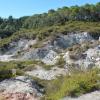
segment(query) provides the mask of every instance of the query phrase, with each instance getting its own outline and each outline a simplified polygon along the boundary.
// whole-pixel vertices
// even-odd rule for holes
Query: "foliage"
[[[26,16],[19,18],[13,18],[13,16],[9,16],[9,17],[5,19],[0,17],[0,37],[3,38],[10,36],[14,33],[20,30],[25,29],[36,29],[52,26],[59,25],[57,26],[61,25],[65,25],[66,22],[72,21],[76,21],[93,22],[99,22],[100,20],[100,2],[98,2],[98,3],[94,5],[92,4],[87,4],[83,6],[76,6],[68,7],[58,8],[56,11],[52,9],[47,12],[49,13],[37,14],[36,14],[32,16]],[[43,32],[43,33],[42,35],[40,31],[38,34],[40,34],[37,36],[41,39],[45,38],[44,37],[44,35],[48,35],[47,34]],[[52,29],[51,29],[49,30],[48,31],[48,32],[52,33]],[[70,27],[73,27],[74,28],[72,24]],[[79,25],[77,28],[78,29]]]
[[[70,96],[75,97],[80,95],[83,94],[96,90],[100,88],[100,84],[98,83],[97,83],[100,78],[97,74],[97,71],[93,70],[92,70],[90,71],[89,71],[81,73],[74,74],[70,76],[67,76],[63,77],[63,76],[55,80],[53,80],[46,83],[48,84],[45,84],[46,89],[45,93],[46,92],[44,97],[43,100],[58,100],[65,96]]]
[[[57,67],[59,67],[63,68],[66,63],[62,55],[60,55],[60,59],[59,57],[56,64]]]
[[[16,75],[23,75],[24,73],[24,69],[29,66],[30,66],[30,64],[33,68],[35,67],[31,65],[33,64],[35,63],[32,61],[15,61],[17,62],[12,61],[10,62],[0,62],[0,80],[2,80],[8,78],[14,77],[12,73],[12,69],[16,69]]]
[[[23,25],[23,27],[28,28],[38,28],[48,26],[57,25],[61,25],[66,23],[64,22],[71,21],[100,21],[100,3],[98,3],[94,5],[92,4],[87,4],[83,6],[76,6],[78,5],[69,7],[58,8],[58,10],[56,10],[56,11],[52,9],[47,12],[49,13],[37,14],[36,14],[28,18]]]
[[[27,19],[25,18],[29,18],[25,16],[18,19],[16,19],[11,16],[9,16],[8,19],[4,19],[0,17],[0,37],[3,38],[7,37],[11,35],[15,32],[18,31],[21,27],[22,29],[22,26],[23,22]]]

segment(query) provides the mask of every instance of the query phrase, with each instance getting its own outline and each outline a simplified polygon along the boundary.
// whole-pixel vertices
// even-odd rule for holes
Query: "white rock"
[[[4,62],[3,61],[5,62],[6,60],[6,62],[14,60],[17,60],[12,58],[13,55],[0,55],[0,61]]]
[[[58,58],[57,53],[51,50],[50,50],[48,54],[44,57],[42,61],[46,64],[49,65],[54,65],[57,61]]]
[[[53,67],[52,69],[48,70],[43,69],[43,68],[40,67],[36,69],[35,70],[26,72],[27,74],[32,76],[40,78],[40,79],[49,80],[55,79],[56,77],[62,75],[66,75],[68,71],[68,70],[63,68]]]
[[[42,93],[38,90],[39,88],[39,87],[36,83],[36,82],[29,78],[24,76],[20,76],[14,79],[7,79],[3,81],[0,82],[0,91],[4,91],[4,93],[33,93],[40,94]]]
[[[74,98],[66,97],[63,99],[61,100],[100,100],[100,91],[96,91],[91,93],[85,94],[77,98]]]

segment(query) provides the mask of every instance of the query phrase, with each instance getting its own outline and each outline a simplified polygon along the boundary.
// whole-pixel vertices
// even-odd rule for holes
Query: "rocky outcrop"
[[[74,98],[66,97],[63,99],[61,100],[100,100],[100,91],[94,91],[96,92],[89,93],[81,96],[77,98]]]
[[[27,50],[30,46],[36,44],[37,42],[36,38],[35,40],[30,39],[32,40],[26,39],[22,39],[24,38],[17,40],[10,43],[5,51],[4,53],[3,51],[4,54],[9,55],[14,55],[19,52],[23,50]]]
[[[75,60],[70,58],[70,52],[69,51],[64,54],[63,58],[64,58],[66,62],[66,66],[64,67],[68,67],[70,65],[75,65],[73,66],[75,69],[75,66],[80,69],[82,70],[87,69],[89,69],[95,66],[100,67],[100,45],[97,46],[93,48],[88,49],[87,51],[83,52],[84,53],[80,55],[82,56],[78,56],[81,58],[75,59]],[[83,56],[85,57],[80,57]]]
[[[73,61],[69,56],[70,54],[64,52],[64,48],[65,49],[68,47],[70,47],[77,44],[81,44],[85,41],[86,43],[86,41],[90,41],[94,42],[94,39],[88,34],[90,33],[84,32],[80,33],[76,33],[76,34],[71,33],[67,35],[59,35],[53,39],[48,41],[45,41],[44,46],[43,46],[39,48],[31,48],[30,50],[30,45],[33,45],[37,43],[37,40],[20,39],[19,41],[14,42],[10,43],[9,50],[4,54],[6,55],[1,55],[0,57],[0,61],[4,61],[17,60],[30,60],[28,59],[35,60],[39,60],[43,62],[48,65],[52,65],[56,64],[57,61],[59,57],[59,54],[65,53],[62,55],[66,56],[64,58],[66,62],[66,66],[68,66],[70,64],[74,64],[79,67],[82,66],[86,68],[91,67],[97,65],[95,66],[99,66],[100,64],[100,46],[93,48],[91,48],[85,52],[84,51],[81,55],[79,54],[77,55],[78,57],[77,61]],[[18,54],[20,56],[15,56],[18,51],[22,52]]]
[[[40,98],[35,96],[28,93],[5,93],[7,94],[2,93],[4,94],[0,94],[0,100],[40,100]]]
[[[86,32],[82,32],[84,33],[79,33],[75,34],[71,33],[70,35],[60,35],[58,36],[54,39],[50,41],[49,40],[49,44],[47,40],[47,44],[45,41],[45,45],[43,47],[39,48],[33,49],[27,52],[25,52],[24,57],[23,55],[22,59],[41,59],[39,60],[44,59],[43,61],[45,64],[47,59],[48,62],[46,62],[51,64],[51,60],[52,58],[52,63],[54,63],[53,60],[53,56],[55,59],[55,57],[59,52],[60,50],[60,52],[67,48],[68,47],[69,47],[78,43],[81,43],[85,41],[90,41],[94,39]]]
[[[94,39],[86,32],[82,32],[84,33],[77,33],[75,34],[71,33],[68,35],[60,35],[56,37],[52,40],[48,42],[49,41],[45,42],[45,43],[44,47],[32,49],[28,49],[31,48],[29,47],[37,43],[37,40],[35,39],[36,40],[22,39],[15,41],[11,42],[8,47],[7,50],[5,50],[4,54],[7,55],[15,55],[20,52],[23,52],[23,57],[21,54],[20,58],[25,59],[39,59],[43,58],[42,59],[45,57],[46,59],[46,55],[50,53],[51,51],[52,49],[52,51],[57,53],[58,52],[59,52],[61,48],[62,50],[67,48],[68,47],[69,47],[78,43],[81,43],[85,41],[90,41]]]
[[[32,76],[37,77],[41,79],[48,80],[56,79],[56,77],[62,75],[67,75],[65,74],[69,71],[68,70],[63,68],[53,67],[52,69],[48,70],[46,70],[40,67],[36,67],[38,68],[36,69],[35,70],[26,72],[27,74]]]
[[[89,62],[90,60],[90,62],[95,64],[95,65],[100,67],[100,45],[97,46],[97,47],[89,49],[83,54],[86,54],[87,55],[84,62]]]
[[[0,61],[4,62],[7,61],[15,60],[17,59],[13,59],[12,56],[14,55],[0,55]]]
[[[66,48],[76,44],[79,43],[81,43],[85,41],[90,41],[94,39],[86,32],[81,32],[83,33],[75,33],[77,34],[70,33],[67,35],[61,35],[56,38],[52,41],[52,45],[53,45],[55,49],[61,48],[66,49]]]
[[[43,59],[49,52],[50,51],[46,48],[40,48],[36,49],[33,49],[25,53],[22,57],[23,60],[34,59],[32,60],[39,59]]]
[[[35,48],[33,48],[35,43],[36,45],[37,41],[38,40],[35,40],[21,39],[17,41],[14,41],[8,45],[10,46],[5,50],[4,55],[0,55],[0,61],[4,61],[21,60],[26,60],[26,61],[31,59],[32,60],[39,60],[44,63],[42,63],[39,65],[33,64],[37,67],[35,69],[28,71],[26,70],[25,74],[30,75],[28,76],[36,77],[40,79],[47,80],[51,80],[55,79],[59,76],[68,74],[72,74],[70,72],[72,68],[79,70],[79,69],[83,70],[93,68],[91,67],[96,66],[100,68],[100,44],[86,49],[84,50],[80,53],[78,53],[80,52],[74,53],[78,55],[74,57],[76,59],[71,58],[71,51],[66,50],[66,48],[70,47],[77,44],[80,44],[80,47],[83,42],[90,41],[95,42],[95,40],[86,32],[81,32],[83,33],[79,33],[75,34],[71,33],[67,35],[59,35],[53,39],[48,41],[46,41],[42,44],[45,44],[41,47]],[[3,80],[5,81],[0,82],[0,97],[6,98],[4,99],[6,100],[39,100],[42,95],[42,94],[44,91],[44,89],[34,81],[30,78],[25,76],[19,76],[19,77]],[[84,100],[91,100],[93,99],[91,98],[96,98],[92,100],[99,100],[100,100],[100,98],[99,98],[94,95],[98,94],[99,96],[100,92],[96,92],[96,94],[94,93],[89,94],[81,96],[81,97],[73,99],[73,98],[66,97],[62,100]],[[50,67],[47,65],[53,65],[51,66],[53,67],[48,70],[45,69],[45,66]],[[63,68],[58,68],[61,62],[65,64],[61,64],[61,67]],[[87,99],[86,97],[87,95]]]
[[[43,62],[48,65],[52,65],[56,64],[57,61],[59,57],[56,52],[55,52],[51,50],[50,50],[48,54],[42,59],[42,63]]]
[[[23,100],[21,99],[18,98],[26,98],[24,100],[33,100],[37,97],[38,98],[42,96],[43,88],[42,88],[34,81],[30,78],[24,76],[20,76],[12,79],[7,79],[3,81],[0,82],[0,95],[4,96],[5,98],[9,98],[5,100]],[[28,98],[30,99],[27,99]]]
[[[91,68],[95,66],[100,67],[100,45],[96,46],[98,47],[91,48],[87,50],[87,51],[82,54],[87,56],[83,59],[79,59],[81,60],[76,61],[76,64],[79,64],[79,66],[82,66],[87,69],[87,68]]]

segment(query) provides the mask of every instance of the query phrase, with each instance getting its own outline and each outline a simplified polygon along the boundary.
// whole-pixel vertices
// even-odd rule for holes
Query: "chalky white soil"
[[[63,99],[61,100],[100,100],[100,91],[96,91],[91,93],[85,94],[77,98],[74,98],[66,97]]]

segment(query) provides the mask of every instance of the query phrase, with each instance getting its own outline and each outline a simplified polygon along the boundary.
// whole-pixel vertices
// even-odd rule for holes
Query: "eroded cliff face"
[[[94,38],[90,36],[89,33],[85,32],[81,32],[83,33],[77,33],[75,34],[71,33],[67,35],[59,35],[54,38],[54,39],[40,43],[43,46],[36,48],[35,49],[34,45],[38,45],[39,41],[36,39],[32,40],[26,39],[21,39],[17,41],[15,41],[9,44],[9,47],[5,51],[3,55],[0,55],[0,60],[2,61],[19,60],[30,60],[28,59],[35,60],[40,60],[45,63],[49,65],[54,65],[57,61],[59,57],[59,55],[66,55],[67,52],[65,52],[66,49],[75,45],[80,44],[80,46],[83,45],[84,42],[88,42],[95,43],[96,40],[92,39]],[[96,52],[94,55],[98,56],[98,58],[96,60],[98,59],[99,60],[99,49],[100,49],[99,45],[99,41],[98,39],[98,44],[95,44],[93,48],[89,47],[87,48],[87,52],[86,50],[82,52],[84,56],[85,55],[87,55],[88,57],[84,59],[80,59],[81,57],[79,59],[76,63],[77,64],[81,65],[83,61],[84,62],[87,62],[86,64],[88,63],[89,59],[89,55],[90,56],[94,56],[89,53],[90,52]],[[80,55],[78,56],[82,56],[82,55],[78,54]],[[70,56],[70,51],[69,54]],[[96,54],[97,53],[98,51],[98,54]],[[94,47],[94,51],[93,49]],[[69,60],[68,58],[67,60]],[[74,50],[73,51],[74,53]]]
[[[1,50],[0,54],[0,61],[4,62],[15,61],[28,61],[26,60],[38,61],[42,63],[42,64],[37,63],[33,65],[35,66],[35,68],[30,70],[25,70],[25,75],[27,75],[31,77],[35,77],[44,80],[52,80],[57,78],[58,76],[71,75],[71,71],[73,70],[84,71],[88,69],[91,69],[96,66],[96,67],[100,68],[100,40],[96,40],[86,32],[81,32],[83,33],[74,33],[76,34],[71,33],[67,35],[64,35],[60,34],[52,39],[50,40],[42,41],[42,42],[37,40],[37,39],[32,40],[26,39],[20,39],[9,44],[9,46],[4,50],[5,51]],[[7,99],[8,100],[22,100],[23,97],[24,99],[25,100],[39,100],[42,95],[43,89],[36,84],[38,83],[36,83],[30,79],[29,79],[24,76],[20,77],[17,77],[13,79],[3,80],[5,81],[0,82],[0,95]],[[46,66],[50,67],[50,69],[45,69]],[[75,100],[70,98],[70,99],[67,100]],[[67,96],[64,100],[66,100]],[[82,99],[78,99],[76,100],[80,100]],[[99,99],[96,100],[99,100],[100,98]]]
[[[63,63],[62,68],[62,70],[68,69],[66,71],[66,73],[72,69],[70,68],[73,68],[79,70],[83,70],[91,68],[95,66],[96,66],[100,67],[100,42],[99,40],[95,40],[90,34],[86,32],[81,32],[83,33],[69,33],[68,35],[64,35],[60,34],[52,39],[50,40],[45,41],[41,42],[40,40],[40,42],[36,39],[32,40],[26,39],[21,39],[13,42],[9,44],[9,47],[5,51],[3,55],[0,55],[0,61],[22,61],[33,60],[37,60],[44,63],[45,65],[49,65],[55,67],[53,68],[60,67],[58,66],[62,63]],[[44,65],[38,65],[36,66],[41,66],[35,70],[30,70],[32,71],[28,72],[30,74],[31,72],[31,75],[36,76],[40,78],[45,79],[45,74],[45,73],[49,73],[49,75],[51,71],[52,74],[56,72],[53,69],[49,72],[46,72],[43,68]],[[61,60],[63,60],[63,62],[60,62],[60,64],[56,64]],[[41,45],[37,47],[34,47],[38,45]],[[63,72],[60,71],[60,72],[58,75]],[[36,73],[36,74],[32,74],[32,73]],[[46,78],[47,80],[50,78]],[[38,75],[38,73],[39,73],[41,74]],[[44,77],[42,77],[43,75]],[[55,75],[54,76],[55,78]]]
[[[50,49],[54,50],[61,49],[65,49],[69,47],[78,43],[81,43],[85,41],[90,41],[94,39],[86,32],[82,32],[84,33],[77,33],[75,34],[71,33],[68,35],[59,35],[55,37],[55,38],[50,41],[51,40],[47,41],[46,41],[42,43],[43,45],[43,47],[39,48],[36,49],[40,49],[37,51],[39,55],[39,52],[38,51],[40,50],[40,53],[45,53],[47,49],[48,50],[52,50]],[[21,40],[12,41],[14,42],[10,43],[5,51],[1,51],[5,54],[9,54],[13,55],[20,51],[29,49],[31,45],[32,46],[34,45],[38,42],[37,39],[32,40],[26,39],[19,39]],[[44,55],[42,56],[44,57],[48,52]],[[41,44],[41,41],[40,42]],[[34,49],[33,50],[34,52]],[[43,51],[45,52],[42,52]]]

